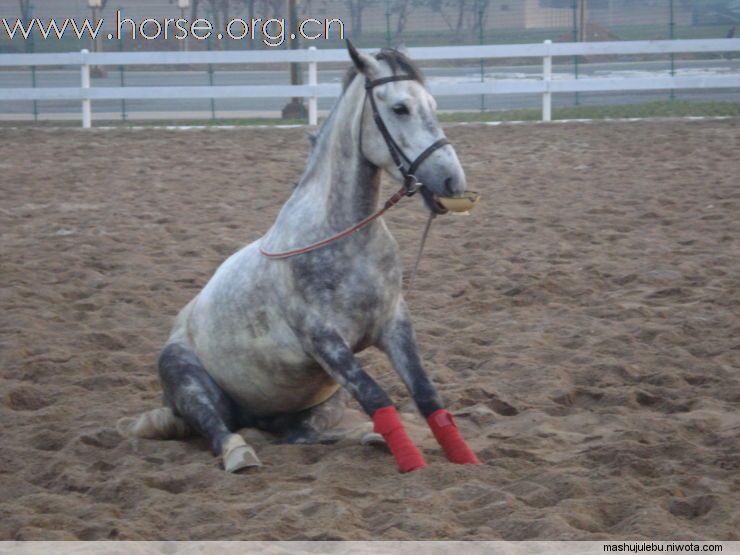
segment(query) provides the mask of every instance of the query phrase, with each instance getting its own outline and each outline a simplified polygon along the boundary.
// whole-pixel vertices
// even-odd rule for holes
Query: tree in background
[[[254,18],[262,18],[263,20],[272,17],[286,17],[286,4],[285,0],[231,0],[235,6],[242,6],[245,21],[249,22]],[[231,13],[232,17],[238,15],[237,13]],[[229,0],[216,0],[219,1],[225,1],[228,3]],[[306,0],[302,3],[306,4]]]
[[[190,21],[194,21],[198,17],[198,13],[200,5],[201,0],[191,0],[190,15]]]
[[[475,33],[476,36],[481,35],[484,31],[490,2],[487,0],[475,0],[473,8],[473,25],[471,31]]]
[[[29,22],[32,16],[32,9],[31,0],[19,0],[19,6],[21,14],[21,18],[23,22]],[[26,52],[33,52],[35,48],[34,47],[34,37],[33,33],[29,36],[29,40],[25,41],[25,48]]]
[[[464,41],[466,34],[473,32],[479,32],[481,25],[485,25],[485,20],[487,16],[489,4],[489,0],[423,0],[423,4],[440,16],[447,26],[454,34],[457,41]]]
[[[377,2],[377,0],[345,0],[348,9],[350,13],[351,29],[353,36],[358,37],[362,35],[362,15],[364,10]]]
[[[450,3],[454,5],[457,4],[457,13],[456,22],[454,30],[456,34],[456,39],[461,40],[464,30],[465,16],[468,10],[475,4],[475,0],[460,0],[456,1],[452,0]]]
[[[264,18],[282,18],[287,17],[286,9],[286,0],[263,0],[264,6]]]
[[[230,4],[230,0],[208,0],[210,11],[213,18],[211,22],[217,29],[222,29],[224,28],[229,17]]]
[[[397,39],[402,35],[405,30],[409,17],[415,8],[426,3],[424,0],[392,0],[390,7],[390,13],[396,15],[395,38]]]
[[[450,6],[457,5],[458,9],[458,16],[457,21],[460,26],[462,21],[461,15],[465,0],[459,0],[452,2],[449,0],[427,0],[427,5],[431,11],[439,15],[450,30],[459,34],[459,27],[456,28],[445,10],[446,7]]]
[[[22,20],[25,22],[30,20],[32,7],[31,6],[31,0],[19,0],[19,6]]]

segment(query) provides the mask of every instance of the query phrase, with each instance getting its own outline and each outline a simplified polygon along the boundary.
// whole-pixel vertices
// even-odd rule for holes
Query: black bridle
[[[409,75],[395,75],[372,80],[366,79],[365,87],[366,93],[370,100],[374,120],[387,145],[394,163],[402,175],[407,196],[412,196],[422,184],[416,177],[415,173],[423,162],[436,150],[450,144],[447,138],[441,138],[430,145],[413,161],[406,155],[391,135],[380,114],[372,91],[375,87],[392,82],[410,80],[417,80]],[[359,140],[362,141],[362,120],[364,120],[364,113],[365,103],[363,103],[363,113],[361,123]]]

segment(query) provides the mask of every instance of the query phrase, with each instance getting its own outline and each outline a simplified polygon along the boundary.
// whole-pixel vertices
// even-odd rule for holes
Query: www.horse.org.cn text
[[[221,30],[209,19],[201,17],[194,19],[166,17],[161,19],[147,18],[138,21],[125,17],[117,9],[113,30],[105,34],[105,17],[95,20],[70,18],[30,19],[27,23],[19,19],[0,18],[0,36],[4,33],[11,40],[26,40],[33,34],[46,40],[60,40],[67,35],[75,37],[80,40],[84,38],[116,40],[165,40],[174,39],[180,41],[188,39],[203,40],[214,38],[221,40],[247,40],[260,42],[269,47],[279,47],[289,40],[299,39],[312,41],[333,38],[344,39],[344,24],[340,18],[301,18],[295,29],[291,30],[286,18],[254,18],[246,19],[235,17],[226,22]]]

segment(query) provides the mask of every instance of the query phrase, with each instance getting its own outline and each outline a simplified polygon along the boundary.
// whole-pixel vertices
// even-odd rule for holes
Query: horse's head
[[[405,180],[404,172],[410,172],[422,186],[420,190],[429,209],[439,214],[447,211],[437,202],[436,197],[455,197],[462,194],[466,187],[465,175],[454,148],[448,143],[436,117],[436,101],[425,87],[421,73],[405,54],[397,50],[382,50],[374,56],[359,52],[348,40],[347,45],[357,73],[363,78],[364,98],[359,130],[362,153],[371,163],[384,169],[399,181]],[[352,72],[348,75],[350,80],[356,75]]]

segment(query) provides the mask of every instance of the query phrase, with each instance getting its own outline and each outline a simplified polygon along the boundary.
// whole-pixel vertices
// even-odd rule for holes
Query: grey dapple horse
[[[228,258],[196,297],[180,311],[158,364],[165,406],[129,420],[123,431],[139,437],[158,438],[182,437],[194,431],[206,437],[228,472],[261,464],[256,453],[235,430],[252,426],[278,434],[283,442],[319,442],[323,433],[338,424],[348,391],[373,420],[374,429],[387,443],[402,473],[426,466],[422,454],[410,440],[388,395],[360,365],[353,354],[373,345],[386,353],[451,462],[481,464],[459,433],[422,366],[401,286],[401,267],[397,245],[378,212],[381,171],[385,171],[405,186],[386,204],[386,208],[418,188],[429,210],[444,213],[440,197],[459,197],[465,190],[465,177],[457,156],[436,121],[436,103],[424,86],[422,76],[406,55],[396,50],[384,50],[372,57],[347,44],[354,67],[348,72],[341,97],[320,130],[303,175],[266,235]]]

